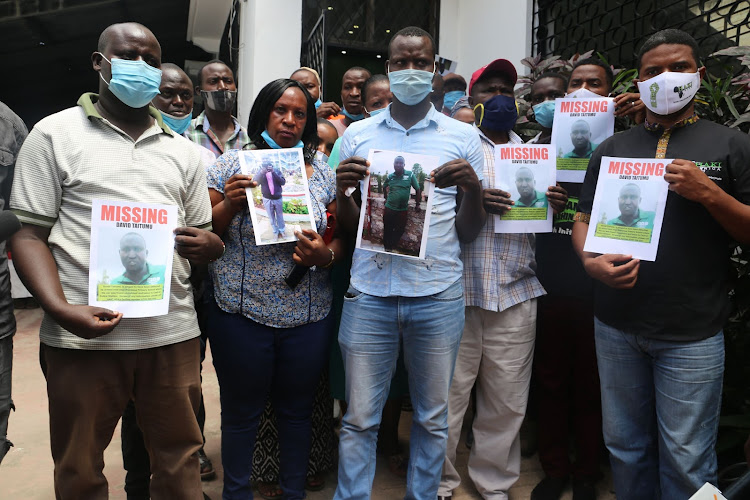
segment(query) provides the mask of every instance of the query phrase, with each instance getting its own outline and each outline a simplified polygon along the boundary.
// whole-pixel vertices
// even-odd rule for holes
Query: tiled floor
[[[41,314],[39,309],[17,311],[18,329],[15,339],[13,385],[13,397],[18,410],[11,415],[9,437],[15,444],[0,466],[0,497],[4,500],[46,500],[54,497],[52,478],[53,465],[49,452],[47,402],[44,380],[38,362],[38,330]],[[218,470],[219,479],[204,483],[204,491],[214,500],[221,499],[220,432],[218,386],[209,351],[203,370],[203,386],[207,415],[205,432],[207,443],[205,448]],[[105,473],[110,483],[110,498],[125,499],[123,488],[124,479],[118,427],[111,443],[105,453]],[[394,476],[389,472],[385,463],[378,463],[372,498],[378,500],[404,498],[404,480]],[[510,493],[511,500],[525,500],[542,475],[538,460],[533,457],[522,461],[521,477]],[[332,498],[335,487],[335,470],[328,475],[325,490],[307,494],[311,500],[326,500]],[[482,498],[471,485],[465,483],[454,492],[454,500]],[[614,500],[615,496],[611,491],[611,482],[608,477],[599,484],[600,500]],[[465,479],[468,452],[462,441],[458,450],[459,471]],[[410,413],[404,413],[401,423],[401,436],[404,441],[409,437]],[[570,500],[571,494],[568,490],[562,498]]]

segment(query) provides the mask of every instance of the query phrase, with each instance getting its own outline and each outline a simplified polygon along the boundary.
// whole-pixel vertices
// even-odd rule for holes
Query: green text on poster
[[[97,301],[151,301],[162,300],[164,293],[164,284],[150,285],[129,285],[97,284]]]
[[[569,170],[584,171],[587,169],[589,160],[588,158],[559,158],[559,156],[556,160],[556,170]]]
[[[502,220],[516,221],[521,220],[545,220],[547,216],[548,207],[515,207],[501,216]]]
[[[652,229],[644,228],[631,227],[598,223],[594,234],[597,237],[644,243],[651,243]]]

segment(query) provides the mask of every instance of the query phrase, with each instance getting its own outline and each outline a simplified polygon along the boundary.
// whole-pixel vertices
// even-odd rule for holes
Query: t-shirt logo
[[[158,284],[161,280],[161,278],[157,276],[158,277],[151,277],[147,278],[147,283],[151,285]]]
[[[658,84],[655,81],[654,83],[650,85],[649,90],[650,90],[650,94],[651,106],[656,107],[657,107],[657,103],[656,98],[658,92],[660,88]]]

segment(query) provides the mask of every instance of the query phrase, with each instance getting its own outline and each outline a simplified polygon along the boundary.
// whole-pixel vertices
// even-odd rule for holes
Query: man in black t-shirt
[[[601,385],[605,443],[610,451],[615,490],[618,500],[690,498],[706,481],[716,484],[717,466],[715,450],[722,388],[724,349],[722,329],[728,314],[729,251],[732,240],[750,244],[750,139],[746,135],[695,116],[693,99],[705,70],[698,66],[698,47],[693,38],[680,30],[664,30],[647,39],[639,53],[639,85],[647,111],[645,124],[609,138],[598,147],[590,161],[573,230],[573,243],[588,274],[595,279],[595,339]],[[602,156],[638,158],[674,158],[663,177],[670,185],[656,261],[642,262],[628,255],[596,254],[583,251]]]

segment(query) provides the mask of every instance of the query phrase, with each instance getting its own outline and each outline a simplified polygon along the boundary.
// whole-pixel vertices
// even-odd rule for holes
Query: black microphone
[[[295,264],[291,271],[287,275],[284,280],[291,289],[295,289],[297,287],[301,280],[310,268],[306,266],[299,264]]]
[[[4,241],[11,237],[16,232],[21,229],[21,223],[17,217],[13,212],[5,210],[0,212],[0,242]]]

